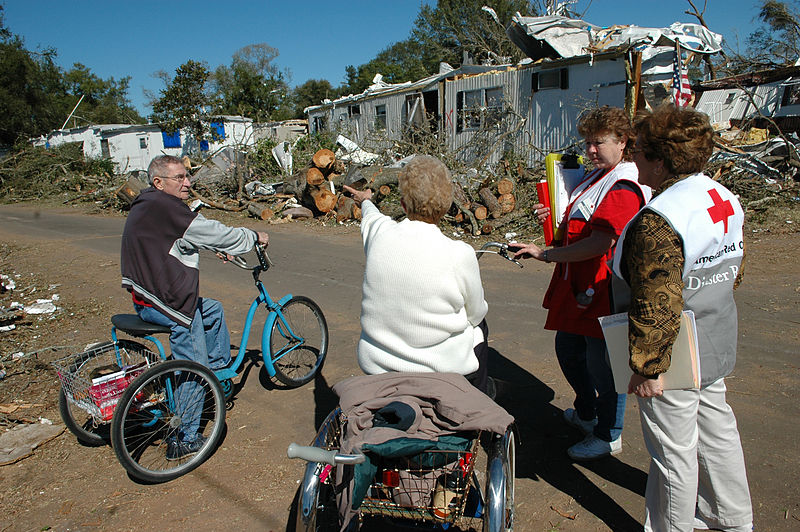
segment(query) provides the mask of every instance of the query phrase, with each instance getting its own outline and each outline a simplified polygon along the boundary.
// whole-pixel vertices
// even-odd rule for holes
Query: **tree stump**
[[[488,210],[485,206],[478,204],[473,206],[472,212],[475,218],[480,221],[485,220],[488,216]]]
[[[514,191],[514,185],[513,181],[507,178],[503,178],[498,181],[497,186],[497,190],[499,195],[510,194]]]
[[[312,186],[319,186],[325,181],[325,177],[320,169],[313,167],[307,169],[306,174],[306,181],[307,185]]]
[[[337,196],[327,188],[320,188],[319,190],[310,190],[310,195],[313,199],[313,203],[317,210],[322,213],[328,213],[334,209],[337,203]]]
[[[494,195],[489,188],[481,188],[478,193],[484,204],[487,208],[492,218],[498,218],[502,213],[502,208],[498,200]]]
[[[336,160],[335,155],[331,150],[325,149],[321,149],[315,153],[312,157],[312,162],[315,167],[325,172],[329,171]]]
[[[271,220],[274,216],[274,211],[270,208],[255,204],[250,203],[247,209],[249,213],[253,216],[262,220]]]
[[[500,195],[498,199],[498,203],[500,204],[501,208],[503,214],[507,214],[511,212],[515,209],[516,203],[515,196],[509,193]]]
[[[116,192],[117,197],[124,201],[129,205],[133,202],[138,195],[147,185],[137,178],[131,176]]]

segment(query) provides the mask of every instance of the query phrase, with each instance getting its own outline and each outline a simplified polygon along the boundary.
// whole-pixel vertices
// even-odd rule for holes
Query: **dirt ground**
[[[306,442],[335,401],[329,385],[358,371],[355,356],[363,259],[356,225],[327,227],[299,223],[271,226],[273,258],[282,268],[270,273],[270,290],[309,294],[324,308],[333,341],[323,375],[313,383],[295,390],[277,389],[265,376],[257,359],[245,364],[238,392],[227,414],[227,432],[218,451],[194,472],[169,483],[148,486],[131,479],[119,465],[110,446],[93,448],[80,445],[68,431],[41,445],[30,456],[0,468],[0,531],[45,530],[286,529],[302,466],[285,458],[286,445],[291,441]],[[573,399],[554,359],[551,334],[541,329],[545,312],[538,306],[549,277],[549,266],[532,264],[519,271],[509,264],[480,263],[489,302],[494,374],[499,383],[498,402],[516,417],[518,428],[516,531],[640,530],[644,515],[643,498],[647,464],[635,400],[628,399],[624,451],[620,456],[588,464],[571,464],[563,451],[579,438],[560,421],[560,413]],[[0,383],[0,425],[4,429],[45,418],[60,423],[57,405],[58,383],[50,361],[108,336],[108,317],[129,310],[129,303],[119,286],[118,237],[123,221],[120,216],[100,216],[73,209],[39,211],[36,206],[0,206],[0,272],[15,280],[16,289],[0,295],[0,308],[58,295],[56,313],[24,316],[12,331],[0,332],[0,369],[7,371]],[[749,230],[745,281],[737,293],[740,322],[737,371],[727,380],[730,401],[737,415],[748,467],[757,531],[800,530],[800,461],[798,454],[800,407],[800,275],[800,232],[776,234]],[[203,264],[204,294],[223,300],[236,345],[252,286],[206,257]]]

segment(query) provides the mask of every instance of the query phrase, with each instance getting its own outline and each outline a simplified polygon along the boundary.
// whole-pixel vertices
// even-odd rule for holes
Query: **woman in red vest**
[[[612,314],[611,289],[611,272],[607,264],[613,255],[614,245],[625,225],[649,199],[650,191],[639,184],[637,170],[626,151],[633,138],[630,120],[624,109],[604,107],[590,110],[581,117],[577,129],[585,139],[586,155],[594,168],[572,192],[559,231],[562,240],[549,249],[544,249],[534,244],[511,244],[509,248],[516,249],[515,258],[532,258],[548,263],[557,263],[542,305],[549,310],[544,328],[556,331],[555,342],[556,354],[563,373],[576,394],[574,407],[564,411],[564,421],[585,433],[585,438],[568,449],[569,456],[575,460],[590,460],[621,452],[621,434],[624,420],[625,396],[616,393],[610,367],[606,361],[606,347],[597,317]],[[542,221],[549,213],[549,209],[537,203],[535,212]]]

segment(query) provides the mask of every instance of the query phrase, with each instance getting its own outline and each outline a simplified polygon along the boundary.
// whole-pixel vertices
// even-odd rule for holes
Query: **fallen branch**
[[[203,196],[193,189],[190,189],[193,195],[197,199],[199,199],[208,206],[214,208],[227,211],[234,212],[240,212],[248,208],[248,204],[240,205],[236,207],[232,207],[219,202],[214,200],[209,199]]]

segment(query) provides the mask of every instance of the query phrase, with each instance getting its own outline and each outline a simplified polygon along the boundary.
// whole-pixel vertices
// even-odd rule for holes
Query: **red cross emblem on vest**
[[[721,221],[724,223],[724,233],[727,233],[728,229],[728,218],[734,214],[733,206],[729,200],[723,200],[716,189],[711,189],[707,191],[713,202],[713,206],[707,209],[707,210],[712,220],[715,224]]]

